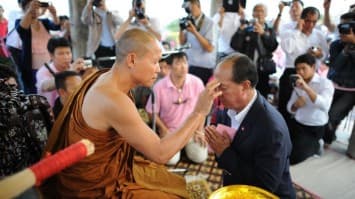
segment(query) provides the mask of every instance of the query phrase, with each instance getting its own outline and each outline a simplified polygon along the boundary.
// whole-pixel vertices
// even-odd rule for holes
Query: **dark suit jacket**
[[[257,98],[241,124],[230,146],[217,158],[218,166],[225,170],[223,181],[224,186],[235,184],[242,184],[260,187],[282,198],[296,198],[289,171],[289,158],[292,147],[287,126],[284,120],[278,111],[271,105],[258,93]],[[220,111],[217,119],[217,123],[221,123],[230,126],[230,120],[226,109]]]

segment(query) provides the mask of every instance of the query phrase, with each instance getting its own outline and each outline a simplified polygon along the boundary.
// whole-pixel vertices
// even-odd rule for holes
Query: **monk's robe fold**
[[[46,150],[47,152],[54,153],[84,138],[88,139],[94,143],[95,147],[95,153],[72,166],[64,170],[47,181],[41,188],[43,194],[45,198],[187,198],[186,184],[183,178],[174,174],[169,173],[163,165],[159,165],[140,158],[134,161],[135,150],[114,130],[104,132],[91,128],[84,121],[81,110],[85,94],[91,86],[101,74],[105,73],[108,70],[102,70],[87,78],[70,98],[57,119],[50,134]]]

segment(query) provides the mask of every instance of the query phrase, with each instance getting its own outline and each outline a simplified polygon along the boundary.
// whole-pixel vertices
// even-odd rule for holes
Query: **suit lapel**
[[[261,105],[262,107],[262,99],[259,94],[260,93],[257,93],[257,97],[255,101],[251,107],[249,111],[246,115],[236,133],[236,135],[234,139],[233,138],[233,142],[237,143],[238,145],[245,141],[249,136],[253,134],[253,129],[255,126],[255,116],[258,115],[258,110],[259,112]]]

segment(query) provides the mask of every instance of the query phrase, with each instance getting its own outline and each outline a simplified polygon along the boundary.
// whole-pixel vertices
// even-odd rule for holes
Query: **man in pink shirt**
[[[160,137],[163,137],[170,133],[175,131],[178,127],[180,127],[187,117],[193,110],[198,98],[199,93],[204,89],[203,81],[197,77],[188,73],[188,66],[186,54],[183,52],[179,52],[170,55],[166,60],[168,65],[170,68],[170,74],[157,82],[153,89],[155,96],[155,108],[154,112],[156,115],[156,123]],[[206,160],[208,156],[207,148],[202,129],[203,129],[203,122],[200,126],[200,131],[197,131],[194,137],[185,147],[185,151],[188,158],[194,162],[200,163]],[[180,151],[166,164],[174,165],[180,160]],[[146,106],[146,110],[152,117],[153,113],[151,95]]]
[[[51,59],[51,63],[43,65],[39,69],[36,74],[36,85],[38,94],[46,97],[52,108],[56,99],[59,96],[56,89],[55,84],[55,80],[54,75],[59,72],[67,70],[73,70],[79,72],[84,69],[84,60],[81,58],[77,59],[73,64],[72,61],[72,55],[71,46],[68,40],[62,37],[55,38],[51,38],[48,42],[47,49],[49,51]]]

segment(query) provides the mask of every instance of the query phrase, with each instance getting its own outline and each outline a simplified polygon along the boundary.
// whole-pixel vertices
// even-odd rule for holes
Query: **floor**
[[[351,134],[354,125],[355,111],[353,111],[341,124],[338,128],[336,133],[337,135],[337,140],[333,143],[329,149],[325,150],[321,156],[314,156],[301,163],[291,167],[291,174],[294,182],[306,189],[322,198],[329,199],[339,198],[344,199],[351,199],[355,198],[355,160],[346,156],[346,152],[349,138]]]

